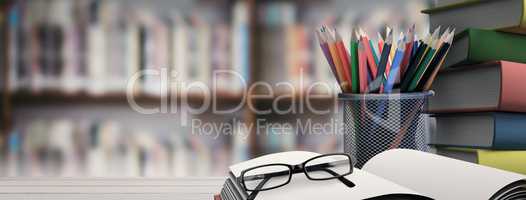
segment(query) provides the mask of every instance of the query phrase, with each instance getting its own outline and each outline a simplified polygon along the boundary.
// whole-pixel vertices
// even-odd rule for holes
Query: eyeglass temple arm
[[[259,191],[272,177],[265,177],[262,182],[261,182],[257,185],[255,189],[247,198],[247,200],[251,200],[255,199],[255,198],[257,195]]]
[[[354,187],[355,185],[353,182],[342,176],[336,172],[328,168],[328,167],[333,166],[329,164],[339,164],[342,162],[335,161],[337,162],[328,163],[324,163],[316,165],[309,166],[304,170],[309,171],[324,171],[336,177],[338,177],[337,179],[339,180],[347,186],[350,187]]]
[[[355,185],[354,183],[343,176],[339,176],[341,175],[337,173],[330,169],[320,169],[334,176],[338,176],[338,178],[337,179],[347,186],[350,187],[354,187]]]

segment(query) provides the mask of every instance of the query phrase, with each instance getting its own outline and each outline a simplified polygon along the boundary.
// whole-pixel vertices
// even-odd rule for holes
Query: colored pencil
[[[346,49],[341,37],[337,31],[335,30],[336,47],[339,55],[340,60],[341,58],[342,67],[345,79],[346,79],[347,84],[349,84],[348,88],[350,92],[351,91],[352,85],[351,71],[351,67],[349,57],[349,55]]]
[[[427,80],[422,89],[423,90],[430,90],[433,82],[435,82],[434,81],[444,62],[445,58],[447,55],[451,47],[454,36],[455,30],[452,30],[449,34],[446,44],[448,45],[446,49],[444,54],[440,59],[439,63],[435,66],[432,73],[428,79]]]
[[[385,93],[391,93],[397,78],[399,77],[400,69],[401,64],[405,55],[405,48],[406,48],[404,35],[401,32],[401,37],[399,40],[393,61],[391,69],[387,77],[386,83],[384,89]]]
[[[440,46],[440,41],[438,37],[440,26],[432,33],[431,40],[429,43],[429,45],[422,60],[418,66],[417,70],[413,76],[410,83],[408,89],[407,87],[407,91],[411,92],[415,91],[418,83],[423,75],[425,71],[432,59],[434,57],[438,47],[439,44]]]
[[[397,49],[397,43],[394,42],[394,34],[392,39],[393,41],[391,44],[390,52],[388,58],[388,60],[385,69],[384,76],[384,80],[381,86],[380,87],[380,93],[383,93],[384,91],[384,87],[385,81],[386,81],[391,69],[391,65],[394,57],[394,55]],[[392,29],[390,27],[386,27],[386,31],[387,33],[392,32]],[[401,37],[402,37],[402,35],[398,36]]]
[[[377,62],[373,54],[370,43],[367,37],[361,28],[359,30],[361,37],[360,36],[367,58],[367,60],[368,66],[372,76],[375,77],[376,77],[377,67]]]
[[[413,51],[414,41],[414,31],[415,25],[413,25],[408,31],[405,39],[406,45],[404,55],[402,62],[400,66],[400,82],[404,77],[404,73],[406,72],[407,66],[411,57]]]
[[[392,93],[395,87],[400,87],[400,92],[413,92],[429,90],[443,64],[451,46],[454,35],[454,30],[450,31],[448,27],[441,35],[439,27],[426,36],[419,39],[415,32],[415,24],[402,33],[396,37],[391,28],[387,27],[385,38],[377,32],[377,42],[373,42],[361,28],[352,29],[348,52],[340,34],[334,29],[329,29],[324,26],[314,32],[332,73],[344,93]],[[382,111],[387,107],[383,106],[378,110]]]
[[[379,62],[377,74],[374,80],[369,84],[368,88],[368,92],[378,92],[385,79],[385,71],[388,60],[388,57],[390,53],[392,40],[392,33],[387,33],[386,37],[386,41],[385,41],[380,59],[380,64]]]
[[[417,91],[424,87],[425,82],[429,79],[431,75],[434,70],[434,67],[438,64],[440,60],[442,55],[445,54],[446,49],[448,48],[446,44],[449,34],[449,27],[442,35],[439,40],[435,43],[436,47],[435,49],[436,49],[435,53],[431,59],[428,63],[427,66],[424,67],[421,72],[417,72],[417,76],[416,74],[413,80],[413,82],[414,86],[410,87],[410,90],[415,91]]]
[[[415,54],[411,59],[403,79],[401,82],[400,87],[402,92],[406,92],[412,79],[412,78],[416,72],[421,59],[422,58],[424,53],[428,46],[426,42],[422,41],[420,41],[418,47],[418,49]],[[430,39],[426,39],[432,36],[427,36],[425,41],[427,41]]]
[[[384,46],[384,41],[382,35],[378,32],[377,31],[378,42],[378,46],[379,52],[382,52],[383,44]]]
[[[367,63],[367,58],[365,50],[364,45],[363,43],[358,43],[358,59],[359,65],[358,69],[359,69],[360,93],[362,93],[362,94],[366,92],[368,82]]]
[[[326,41],[319,30],[317,30],[316,29],[315,34],[319,42],[320,47],[330,67],[332,73],[340,86],[341,82],[337,73],[334,62],[331,55],[330,54],[328,45]]]
[[[352,30],[351,35],[350,46],[351,66],[351,75],[352,81],[351,88],[353,93],[359,93],[360,91],[360,79],[364,78],[359,76],[359,72],[358,43],[358,36],[356,32]]]
[[[342,87],[343,92],[348,92],[348,86],[349,86],[344,75],[341,59],[340,60],[339,56],[334,37],[326,28],[326,31],[321,33],[325,33],[326,37],[328,38],[327,41],[329,47],[329,51],[335,64],[335,67],[338,75],[341,82],[340,86]]]
[[[372,40],[366,36],[368,42],[371,49],[371,52],[373,56],[374,60],[377,66],[379,62],[379,57],[378,57],[380,53],[377,47],[376,45],[375,47],[373,40]]]

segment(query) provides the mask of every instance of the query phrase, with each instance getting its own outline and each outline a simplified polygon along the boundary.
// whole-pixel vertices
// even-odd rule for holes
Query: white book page
[[[374,157],[366,163],[362,169],[368,172],[399,184],[432,198],[444,200],[451,199],[488,199],[498,191],[509,184],[526,178],[522,175],[479,165],[419,151],[403,149],[396,149],[384,152]]]
[[[323,199],[338,200],[363,199],[386,195],[389,194],[412,194],[419,195],[416,192],[393,183],[382,178],[358,169],[354,169],[353,173],[345,177],[353,182],[356,186],[349,188],[337,179],[321,181],[314,181],[310,180],[303,174],[294,174],[290,183],[287,185],[271,190],[259,192],[255,200],[273,200],[277,199],[298,200],[318,200]]]

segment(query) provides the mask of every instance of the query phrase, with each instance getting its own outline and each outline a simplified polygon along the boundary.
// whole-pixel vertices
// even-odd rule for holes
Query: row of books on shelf
[[[8,21],[8,37],[9,85],[12,91],[23,90],[35,91],[56,90],[71,92],[83,91],[95,94],[125,91],[128,82],[132,81],[134,88],[147,94],[157,95],[164,94],[161,88],[161,82],[165,76],[171,85],[198,81],[211,86],[214,75],[212,71],[225,70],[237,73],[236,75],[224,73],[217,76],[217,89],[235,93],[240,92],[243,82],[249,79],[249,46],[248,13],[246,2],[236,2],[233,6],[231,16],[220,19],[209,20],[206,15],[194,14],[187,16],[174,11],[167,13],[158,13],[152,9],[144,9],[125,1],[73,1],[54,0],[45,2],[39,1],[15,1],[7,11]],[[146,72],[141,75],[136,73],[140,71]]]
[[[323,53],[317,47],[317,41],[313,39],[316,23],[304,23],[300,17],[301,6],[296,2],[281,1],[283,2],[267,2],[261,5],[261,9],[257,18],[260,20],[255,23],[260,27],[259,38],[261,45],[258,50],[261,62],[259,64],[265,68],[260,75],[260,79],[267,81],[272,84],[278,83],[285,80],[292,84],[295,88],[278,88],[280,92],[295,89],[306,90],[315,82],[327,83],[331,84],[330,88],[314,87],[314,91],[320,91],[332,93],[336,93],[339,91],[335,85],[335,80],[332,75],[321,68],[324,63]]]
[[[180,92],[180,88],[195,82],[203,83],[223,92],[239,93],[250,81],[250,42],[255,39],[250,37],[248,9],[244,1],[234,3],[229,23],[225,20],[211,20],[201,15],[186,16],[178,13],[160,14],[144,9],[136,9],[118,1],[69,1],[53,0],[45,7],[40,1],[17,2],[8,10],[9,84],[12,91],[22,90],[39,91],[50,89],[71,92],[84,91],[93,94],[124,92],[130,81],[135,81],[130,86],[145,94],[160,95],[168,93],[161,91],[161,82],[165,75],[170,92]],[[293,87],[281,87],[285,89],[307,89],[310,83],[317,81],[331,84],[335,81],[326,70],[318,70],[324,63],[322,52],[317,48],[317,41],[313,39],[315,25],[303,24],[296,19],[297,5],[290,2],[267,3],[261,14],[267,31],[262,31],[262,45],[261,64],[264,68],[258,78],[272,83],[284,81],[290,82]],[[337,88],[330,85],[329,92],[336,92]],[[325,93],[327,88],[315,87]],[[136,73],[140,71],[147,72],[142,76]]]
[[[455,42],[448,57],[445,62],[446,69],[441,72],[434,88],[436,95],[430,98],[428,110],[434,114],[436,121],[436,130],[431,136],[431,143],[437,147],[437,153],[462,160],[520,173],[526,174],[526,125],[526,87],[522,83],[526,75],[526,30],[523,26],[526,22],[523,17],[526,10],[526,2],[513,0],[491,1],[448,1],[439,7],[424,11],[430,15],[431,26],[452,26],[461,31],[456,37]],[[487,12],[490,8],[493,12]]]
[[[154,130],[146,127],[139,129],[126,126],[125,122],[105,119],[101,120],[53,118],[49,119],[37,118],[17,123],[4,142],[6,146],[5,151],[0,156],[4,158],[0,164],[0,172],[7,176],[43,176],[134,177],[141,176],[150,177],[219,176],[224,175],[225,169],[232,163],[248,159],[252,156],[248,129],[248,125],[238,124],[243,122],[235,119],[224,122],[209,122],[213,123],[221,123],[220,130],[211,134],[203,127],[191,127],[172,128],[179,130],[168,132],[164,129]],[[257,143],[262,153],[276,152],[296,149],[323,152],[336,152],[340,149],[342,144],[338,143],[341,136],[330,132],[316,134],[292,125],[287,126],[268,121],[268,125],[259,124]],[[225,123],[231,123],[229,127]]]
[[[75,176],[104,177],[162,177],[203,176],[222,175],[227,166],[234,160],[246,159],[248,152],[247,141],[234,141],[237,145],[230,146],[231,142],[229,137],[222,137],[215,140],[205,137],[200,137],[182,132],[160,133],[149,131],[129,130],[121,123],[113,121],[96,121],[84,120],[76,121],[65,119],[56,119],[52,120],[36,119],[21,128],[15,128],[10,134],[7,140],[7,151],[2,164],[6,176],[60,176],[71,177]],[[231,152],[235,146],[236,154]]]

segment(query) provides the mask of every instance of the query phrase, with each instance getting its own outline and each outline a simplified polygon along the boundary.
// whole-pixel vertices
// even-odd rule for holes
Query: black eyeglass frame
[[[300,173],[304,173],[306,177],[310,180],[317,181],[329,180],[334,179],[339,179],[345,184],[349,186],[349,182],[353,187],[355,185],[350,181],[343,177],[353,173],[353,167],[352,160],[349,154],[343,153],[332,153],[330,154],[325,154],[313,157],[307,160],[300,164],[296,165],[292,165],[280,163],[268,164],[253,167],[246,169],[241,172],[240,179],[241,184],[246,191],[251,192],[256,192],[270,190],[281,187],[290,183],[293,174]],[[267,188],[261,189],[247,189],[245,182],[245,174],[250,171],[259,168],[268,167],[271,166],[283,166],[288,168],[287,174],[282,174],[288,176],[287,181],[282,184],[275,186]],[[314,178],[308,175],[308,171],[306,169],[306,164],[313,160],[323,157],[331,156],[341,155],[348,157],[350,169],[348,173],[335,175],[333,177],[321,178]]]

